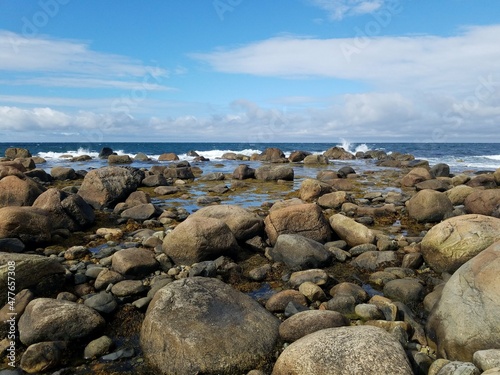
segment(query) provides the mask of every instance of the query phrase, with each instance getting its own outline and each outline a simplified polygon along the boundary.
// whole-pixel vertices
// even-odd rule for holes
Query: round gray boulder
[[[140,339],[145,358],[159,374],[170,374],[187,375],[199,373],[208,374],[240,374],[255,368],[272,355],[278,336],[279,321],[254,300],[217,279],[197,277],[172,282],[158,291],[149,306],[142,326]]]

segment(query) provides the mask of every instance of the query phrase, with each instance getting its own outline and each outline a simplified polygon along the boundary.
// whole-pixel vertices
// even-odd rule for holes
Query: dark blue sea
[[[126,154],[134,156],[141,151],[151,157],[154,162],[161,153],[173,152],[179,155],[180,159],[191,159],[186,155],[191,149],[215,162],[225,152],[235,152],[249,155],[263,151],[266,147],[278,147],[286,154],[296,150],[308,151],[314,153],[321,153],[333,146],[341,146],[351,152],[371,150],[383,150],[388,153],[396,152],[413,154],[416,158],[429,160],[431,165],[440,162],[446,163],[450,165],[452,172],[456,173],[468,170],[492,170],[500,167],[500,143],[361,143],[349,143],[344,140],[342,144],[332,143],[281,143],[275,144],[257,143],[253,144],[247,143],[76,143],[0,143],[0,156],[4,155],[5,149],[9,147],[19,147],[26,148],[35,156],[40,156],[46,159],[47,163],[41,167],[47,169],[55,165],[61,165],[69,163],[67,158],[61,158],[62,155],[71,155],[75,156],[86,154],[95,158],[92,162],[86,164],[88,168],[98,167],[106,163],[96,158],[102,147],[109,147],[119,154]]]

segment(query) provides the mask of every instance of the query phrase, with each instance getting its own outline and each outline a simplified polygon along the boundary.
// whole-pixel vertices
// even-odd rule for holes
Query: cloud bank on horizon
[[[449,22],[429,19],[428,12],[409,0],[295,0],[292,6],[254,2],[218,0],[196,13],[184,4],[162,4],[163,10],[139,9],[152,18],[132,32],[105,12],[119,9],[117,0],[101,4],[91,1],[96,8],[85,18],[85,7],[75,2],[47,0],[34,3],[28,13],[12,4],[5,16],[20,22],[8,22],[0,16],[0,142],[33,141],[166,141],[305,142],[345,139],[356,141],[395,142],[399,141],[428,142],[500,141],[500,47],[498,40],[500,24],[490,22],[472,1],[442,1],[456,6],[448,15]],[[111,22],[110,32],[103,36],[98,14]],[[162,23],[161,11],[174,13],[170,22]],[[283,18],[271,24],[264,16],[271,17],[273,10]],[[137,9],[120,9],[131,18]],[[487,16],[494,18],[500,7],[496,6]],[[431,31],[422,31],[423,16]],[[193,22],[203,26],[199,31],[193,30]],[[81,26],[98,28],[93,33]]]

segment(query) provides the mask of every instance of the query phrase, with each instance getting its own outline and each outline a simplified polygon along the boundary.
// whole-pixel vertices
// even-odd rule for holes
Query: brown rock
[[[468,195],[464,202],[466,211],[468,213],[480,214],[489,216],[500,217],[500,189],[495,189],[481,190],[475,189],[472,193]]]
[[[44,210],[32,207],[17,207],[13,206],[9,207],[0,208],[0,238],[9,238],[13,237],[21,239],[24,242],[33,242],[37,243],[50,241],[51,238],[52,226],[48,213]]]
[[[275,312],[280,312],[284,311],[287,305],[291,302],[293,302],[299,305],[308,306],[307,299],[303,294],[296,290],[288,289],[289,290],[284,290],[275,294],[270,297],[265,306],[268,311]]]
[[[271,211],[265,219],[265,229],[272,246],[276,243],[278,236],[282,234],[298,234],[322,243],[327,242],[331,236],[331,230],[325,218],[324,218],[320,207],[314,203],[306,204],[294,205],[281,209]]]
[[[163,153],[158,157],[158,161],[175,161],[179,160],[179,157],[174,153]]]
[[[403,177],[401,181],[401,185],[404,187],[412,187],[421,182],[432,179],[432,175],[430,173],[427,169],[421,167],[417,167],[417,168],[412,169],[408,174]]]
[[[35,200],[45,189],[39,184],[30,178],[27,177],[21,178],[16,175],[8,175],[0,180],[0,207],[15,206],[31,206]]]
[[[300,194],[300,198],[304,201],[310,201],[314,200],[323,195],[332,192],[333,188],[329,184],[313,179],[305,179],[301,184],[299,192]]]
[[[419,222],[425,223],[434,222],[438,222],[447,216],[450,215],[453,210],[453,206],[446,194],[429,189],[420,191],[408,201],[406,203],[409,216]]]
[[[330,159],[347,160],[351,160],[355,159],[355,156],[341,147],[332,147],[323,153],[324,156]]]
[[[348,245],[352,247],[358,245],[370,243],[374,243],[375,239],[374,233],[368,228],[362,224],[356,222],[352,219],[345,216],[341,214],[336,214],[330,217],[330,224],[333,229],[342,240],[346,241]]]
[[[129,248],[118,251],[112,255],[112,269],[121,274],[127,276],[131,276],[139,278],[146,276],[159,268],[159,263],[156,261],[154,252],[146,249],[138,248]]]
[[[163,250],[176,264],[187,264],[189,265],[206,260],[212,260],[221,255],[229,253],[237,250],[238,246],[235,237],[229,228],[222,220],[206,217],[189,217],[175,228],[172,232],[168,233],[163,242]]]

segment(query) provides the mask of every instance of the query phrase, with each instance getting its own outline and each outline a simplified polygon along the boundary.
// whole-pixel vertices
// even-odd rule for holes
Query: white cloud
[[[382,89],[409,91],[421,90],[469,93],[474,90],[482,78],[493,75],[498,82],[500,75],[500,47],[497,37],[500,33],[500,25],[465,28],[460,35],[446,37],[434,36],[376,37],[372,38],[359,36],[354,38],[332,39],[320,39],[289,37],[273,38],[253,43],[237,48],[193,55],[193,57],[207,63],[217,72],[288,78],[295,77],[322,77],[365,82]]]
[[[347,16],[361,15],[371,13],[378,10],[383,7],[385,0],[309,0],[311,4],[326,11],[329,17],[334,20],[340,20]]]
[[[0,30],[0,71],[26,75],[33,73],[37,75],[36,79],[21,80],[16,82],[17,77],[10,78],[7,84],[33,84],[42,86],[108,88],[128,89],[141,84],[147,85],[149,90],[163,90],[163,82],[168,76],[168,71],[160,67],[147,64],[129,57],[115,54],[94,51],[89,44],[81,41],[51,38],[43,36],[32,38],[27,38],[12,32]]]

